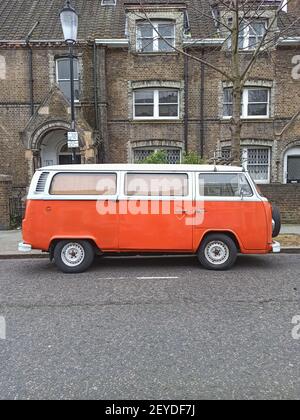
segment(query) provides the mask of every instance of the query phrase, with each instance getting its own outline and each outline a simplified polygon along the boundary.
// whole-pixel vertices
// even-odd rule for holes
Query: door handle
[[[183,209],[177,209],[176,211],[175,209],[175,214],[178,215],[187,214],[191,214],[191,212],[187,210]]]

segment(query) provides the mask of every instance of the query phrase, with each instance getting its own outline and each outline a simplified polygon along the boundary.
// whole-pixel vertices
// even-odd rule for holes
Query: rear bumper
[[[272,252],[275,253],[280,253],[281,251],[281,246],[279,242],[273,241],[272,246]]]
[[[32,246],[28,244],[23,243],[19,243],[18,247],[18,251],[21,252],[25,252],[25,253],[33,251],[32,250]]]

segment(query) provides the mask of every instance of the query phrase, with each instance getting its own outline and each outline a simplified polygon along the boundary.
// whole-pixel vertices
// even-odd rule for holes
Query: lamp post
[[[70,70],[71,105],[71,131],[70,136],[68,132],[68,146],[72,151],[72,164],[76,163],[76,149],[78,146],[78,137],[76,138],[77,134],[76,134],[75,111],[74,83],[74,62],[73,47],[77,40],[78,26],[78,15],[75,9],[71,5],[69,0],[67,0],[63,8],[60,13],[60,18],[66,44],[69,46]],[[73,145],[70,148],[70,142]],[[71,134],[73,131],[74,135]],[[73,140],[73,142],[69,140]]]

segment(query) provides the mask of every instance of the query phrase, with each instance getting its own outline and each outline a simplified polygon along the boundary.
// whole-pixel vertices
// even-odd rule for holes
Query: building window
[[[243,118],[270,118],[270,89],[266,88],[261,88],[245,88],[242,93],[241,116]],[[233,113],[233,88],[225,88],[224,91],[223,114],[223,118],[231,118]]]
[[[267,20],[261,19],[255,19],[250,22],[245,21],[241,22],[240,26],[239,39],[239,50],[252,50],[257,48],[262,40],[266,32],[267,28]],[[228,20],[228,24],[231,28],[233,21],[232,17]],[[232,41],[230,36],[228,43],[229,45],[230,50],[232,46]]]
[[[162,89],[158,90],[148,89],[139,89],[134,92],[134,119],[179,119],[179,91],[176,89]]]
[[[153,21],[152,25],[148,22],[137,23],[137,51],[147,53],[158,52],[171,52],[175,50],[171,47],[175,47],[175,23],[172,21]]]
[[[267,147],[255,147],[243,147],[241,151],[241,157],[243,165],[249,172],[255,182],[260,183],[270,183],[271,155],[271,149]],[[222,150],[222,159],[226,160],[231,161],[231,151],[230,147],[223,147]]]
[[[133,157],[134,163],[140,163],[142,162],[148,157],[152,154],[158,151],[164,151],[166,155],[167,164],[176,164],[180,163],[181,159],[181,150],[176,148],[158,148],[152,147],[154,148],[140,148],[134,149],[133,153]]]
[[[57,83],[64,94],[70,101],[71,97],[70,64],[69,58],[62,58],[56,60],[56,77]],[[79,66],[78,59],[74,59],[74,93],[75,101],[79,102]]]
[[[251,22],[244,22],[241,30],[239,36],[239,48],[244,50],[255,49],[259,46],[266,32],[267,28],[267,20],[255,20]]]
[[[270,183],[270,148],[245,148],[245,157],[246,161],[245,165],[247,168],[250,174],[255,181],[259,183]]]
[[[102,0],[101,3],[102,6],[115,6],[116,4],[116,0]]]

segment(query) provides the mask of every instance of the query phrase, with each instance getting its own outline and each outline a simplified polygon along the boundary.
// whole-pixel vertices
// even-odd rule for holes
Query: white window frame
[[[101,6],[116,6],[116,1],[118,0],[107,0],[105,1],[109,1],[107,3],[104,1],[106,0],[102,0],[101,2]]]
[[[139,34],[139,30],[141,26],[145,25],[149,25],[149,22],[137,22],[136,29],[136,35],[137,51],[141,53],[147,54],[156,53],[162,53],[166,54],[174,52],[174,50],[168,51],[160,50],[159,47],[159,43],[160,39],[158,34],[159,32],[159,25],[166,24],[172,25],[173,27],[173,36],[172,38],[168,37],[164,37],[168,40],[173,38],[173,47],[176,47],[176,23],[172,20],[153,20],[151,24],[155,27],[153,28],[152,29],[152,38],[145,37],[140,37]],[[143,51],[141,40],[143,40],[144,39],[149,39],[150,42],[151,38],[153,41],[153,51]]]
[[[242,95],[242,111],[241,118],[249,120],[254,119],[254,120],[261,119],[268,119],[270,118],[271,98],[271,89],[267,87],[263,87],[259,86],[255,87],[248,87],[244,88]],[[249,91],[251,91],[252,90],[263,90],[267,91],[268,95],[267,110],[267,114],[265,115],[255,115],[257,116],[248,115],[248,105],[250,104],[254,104],[256,103],[252,102],[249,103]],[[224,88],[223,93],[223,107],[222,111],[223,115],[223,119],[228,120],[232,119],[232,115],[230,116],[225,116],[224,113],[224,104],[225,106],[224,97],[225,97],[224,93],[225,89],[233,89],[230,87],[226,88]],[[231,103],[226,102],[227,105]]]
[[[59,62],[63,61],[67,61],[71,60],[67,57],[62,57],[60,58],[56,58],[55,62],[56,66],[56,82],[59,87],[60,87],[60,82],[70,82],[71,84],[71,79],[65,79],[59,78],[59,70],[58,65],[59,67]],[[78,82],[79,88],[80,91],[80,81],[79,66],[79,62],[78,58],[74,57],[74,62],[75,60],[77,61],[78,71],[78,79],[77,79],[74,74],[74,82]],[[75,103],[79,103],[80,101],[80,99],[76,99],[76,97],[74,101]]]
[[[149,88],[149,89],[145,88],[147,89],[135,89],[133,92],[133,119],[136,120],[179,120],[180,118],[180,90],[175,88],[167,88],[153,89]],[[160,106],[159,97],[159,92],[164,91],[169,91],[177,91],[178,98],[177,107],[178,105],[177,112],[177,116],[174,117],[162,116],[159,115]],[[136,116],[136,92],[141,91],[146,91],[146,90],[155,92],[154,93],[154,100],[153,107],[154,113],[153,111],[153,116],[149,117],[145,116]],[[177,105],[174,103],[164,103],[160,105]],[[149,104],[145,103],[145,106],[149,105],[153,105],[149,103]],[[137,104],[137,106],[140,105],[144,105],[142,104]]]
[[[245,26],[242,32],[241,33],[243,37],[243,43],[242,50],[255,50],[258,46],[259,45],[258,40],[259,36],[257,34],[256,37],[256,41],[257,45],[250,47],[250,27],[252,23],[260,23],[264,24],[265,28],[266,31],[267,29],[268,20],[263,18],[261,19],[253,19],[252,21],[248,22],[246,20],[245,25]]]
[[[248,151],[252,149],[252,150],[263,149],[268,151],[268,175],[266,180],[257,180],[251,175],[256,184],[269,184],[271,179],[271,148],[257,145],[255,146],[256,145],[252,146],[243,146],[242,148],[242,152],[243,160],[245,159],[244,163],[243,161],[243,165],[247,171],[248,169]],[[257,163],[255,164],[251,164],[251,166],[266,166],[266,164],[261,164]]]

